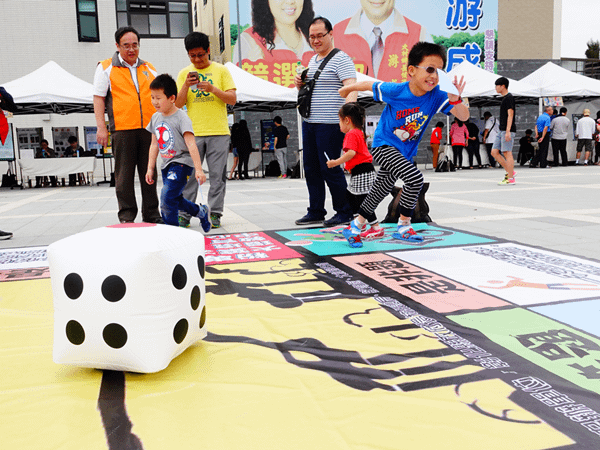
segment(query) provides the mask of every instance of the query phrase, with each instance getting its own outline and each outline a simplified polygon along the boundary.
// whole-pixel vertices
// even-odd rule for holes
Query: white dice
[[[51,244],[48,248],[48,256],[54,302],[54,337],[53,360],[57,363],[94,368],[148,373],[160,371],[188,347],[206,336],[204,236],[200,233],[173,226],[139,223],[115,225],[80,233]]]

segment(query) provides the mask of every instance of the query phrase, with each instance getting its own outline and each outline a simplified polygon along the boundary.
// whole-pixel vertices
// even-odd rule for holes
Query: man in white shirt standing
[[[485,121],[484,127],[483,138],[488,156],[490,167],[495,167],[496,162],[491,153],[492,147],[497,135],[499,131],[499,124],[496,118],[488,111],[486,111],[483,116]]]
[[[583,117],[578,120],[576,128],[576,137],[578,140],[576,150],[576,158],[575,165],[579,164],[582,148],[585,147],[585,156],[584,165],[589,165],[589,160],[593,145],[593,135],[596,130],[596,123],[590,116],[590,109],[584,109],[583,113]]]

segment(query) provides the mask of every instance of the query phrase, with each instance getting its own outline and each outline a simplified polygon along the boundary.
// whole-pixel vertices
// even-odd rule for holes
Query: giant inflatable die
[[[160,371],[188,347],[206,336],[204,235],[190,230],[166,225],[140,223],[115,225],[84,232],[61,240],[47,247],[54,304],[54,336],[53,359],[56,363],[85,367],[149,373]]]

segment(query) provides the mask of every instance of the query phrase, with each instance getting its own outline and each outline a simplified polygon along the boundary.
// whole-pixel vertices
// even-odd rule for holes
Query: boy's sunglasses
[[[438,69],[432,66],[425,67],[421,66],[415,66],[415,67],[424,69],[427,73],[432,74],[436,73]]]

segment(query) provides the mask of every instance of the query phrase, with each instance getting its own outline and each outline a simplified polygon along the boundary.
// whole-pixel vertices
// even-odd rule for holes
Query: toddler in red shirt
[[[365,114],[364,108],[357,103],[345,103],[339,111],[340,130],[346,134],[343,143],[343,155],[338,159],[326,161],[327,167],[332,168],[345,163],[345,169],[351,173],[350,182],[347,189],[348,201],[355,217],[358,213],[359,208],[374,184],[376,177],[376,173],[372,163],[373,159],[367,148],[363,131]],[[362,246],[361,240],[372,240],[384,237],[384,229],[380,226],[374,213],[371,217],[366,217],[368,223],[372,226],[367,230],[365,224],[356,243],[358,247]]]

